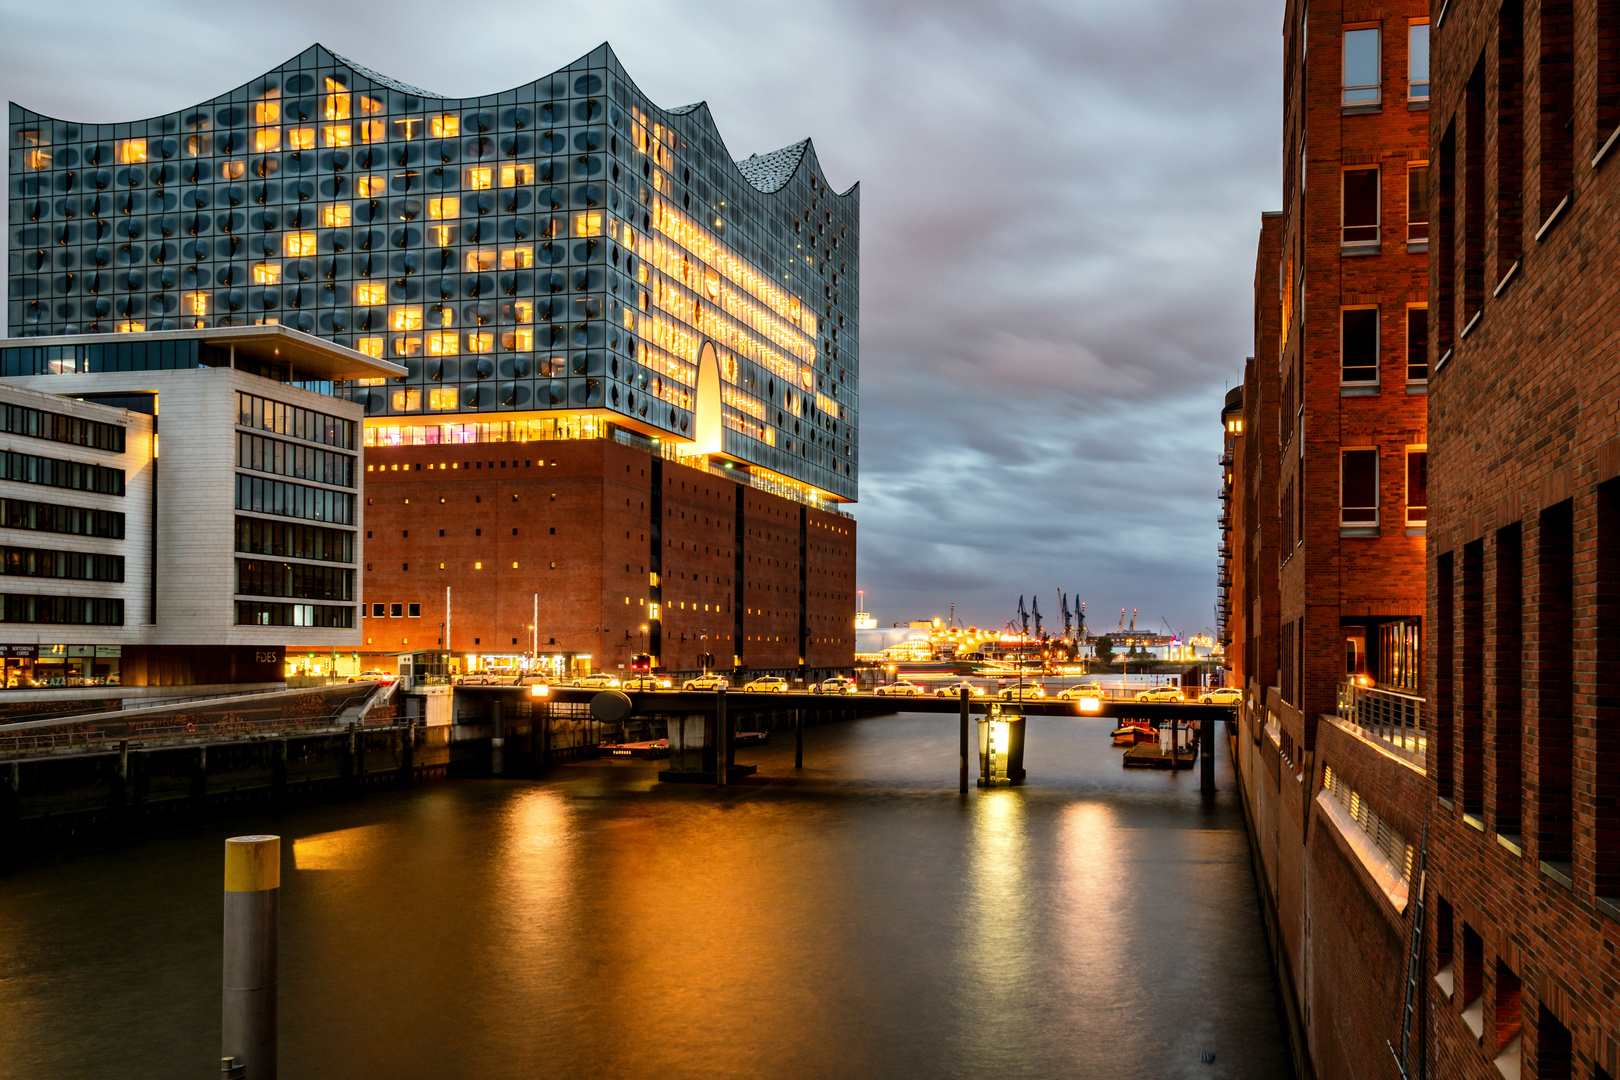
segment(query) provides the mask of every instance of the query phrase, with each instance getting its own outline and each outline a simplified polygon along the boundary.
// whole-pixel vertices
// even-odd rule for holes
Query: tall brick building
[[[1434,482],[1427,609],[1432,642],[1425,689],[1433,716],[1429,752],[1430,866],[1427,965],[1434,1077],[1613,1078],[1620,1070],[1620,710],[1620,346],[1613,315],[1620,270],[1620,189],[1612,147],[1620,127],[1620,3],[1592,0],[1451,0],[1437,26],[1432,155],[1437,164],[1436,249],[1431,260]]]
[[[1222,416],[1228,445],[1232,574],[1227,614],[1231,679],[1245,691],[1235,749],[1251,822],[1269,932],[1302,1075],[1329,1077],[1399,1076],[1388,1045],[1401,1039],[1416,852],[1422,830],[1423,757],[1408,714],[1417,708],[1422,657],[1426,458],[1428,191],[1427,5],[1409,2],[1368,9],[1295,0],[1285,10],[1284,209],[1262,217],[1255,278],[1255,356],[1247,363],[1240,402],[1229,400]]]

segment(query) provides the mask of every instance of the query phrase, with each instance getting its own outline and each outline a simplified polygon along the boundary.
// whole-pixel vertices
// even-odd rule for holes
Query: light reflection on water
[[[75,851],[0,877],[0,1076],[204,1077],[217,1057],[220,840],[256,829],[283,834],[282,1067],[283,1076],[858,1077],[1006,1075],[1036,1077],[1286,1077],[1287,1072],[1239,811],[1230,792],[1205,805],[1194,774],[1124,773],[1101,720],[1030,720],[1027,787],[956,794],[955,718],[910,715],[808,729],[805,775],[793,780],[791,735],[743,757],[782,782],[727,790],[651,785],[642,765],[559,768],[545,781],[455,782],[168,833],[112,851]]]

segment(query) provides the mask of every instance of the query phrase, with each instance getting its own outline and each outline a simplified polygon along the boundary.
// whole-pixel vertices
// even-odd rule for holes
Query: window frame
[[[1427,487],[1426,464],[1427,444],[1409,444],[1405,449],[1404,494],[1403,499],[1405,523],[1408,528],[1426,528],[1427,520]],[[1413,457],[1422,457],[1424,503],[1416,506],[1412,501],[1412,461]],[[1414,519],[1412,512],[1414,508],[1423,510],[1421,519]]]
[[[1420,244],[1427,245],[1429,241],[1432,211],[1428,190],[1430,162],[1427,160],[1407,162],[1406,207],[1406,241],[1409,245]],[[1420,221],[1414,219],[1413,214],[1414,173],[1422,169],[1422,194],[1424,209],[1424,219]],[[1421,226],[1422,236],[1415,235],[1415,228]]]
[[[1421,303],[1407,303],[1406,308],[1406,368],[1408,385],[1427,385],[1429,371],[1427,347],[1428,333],[1428,314],[1429,306],[1426,301]],[[1421,340],[1418,344],[1423,360],[1421,367],[1423,374],[1421,378],[1414,378],[1412,373],[1418,367],[1412,361],[1414,346],[1412,331],[1412,315],[1414,311],[1424,311],[1424,330]]]
[[[1342,27],[1341,38],[1341,107],[1351,109],[1379,109],[1382,103],[1382,73],[1383,47],[1381,22],[1349,24]],[[1375,47],[1373,66],[1374,81],[1370,83],[1350,83],[1350,34],[1370,32],[1374,35]],[[1352,98],[1352,94],[1365,94],[1370,92],[1371,96]]]
[[[1340,387],[1375,387],[1380,385],[1382,336],[1381,309],[1379,305],[1341,305],[1339,356],[1340,364]],[[1350,379],[1346,374],[1348,368],[1346,352],[1346,315],[1354,311],[1372,311],[1374,335],[1372,354],[1373,361],[1371,365],[1372,377],[1365,379]],[[1365,369],[1368,365],[1355,365],[1358,370]]]
[[[1339,501],[1341,529],[1378,529],[1381,523],[1381,456],[1378,446],[1341,446],[1340,489]],[[1373,469],[1372,488],[1374,502],[1373,506],[1348,506],[1346,500],[1346,465],[1351,454],[1372,454]],[[1347,511],[1370,511],[1371,517],[1354,519],[1347,517]]]
[[[1407,47],[1408,51],[1407,76],[1407,99],[1409,103],[1420,103],[1427,104],[1430,100],[1430,92],[1432,72],[1432,39],[1430,35],[1430,21],[1427,17],[1408,19]],[[1421,83],[1415,80],[1412,61],[1414,53],[1413,44],[1419,26],[1423,29],[1425,64],[1424,79]],[[1418,87],[1422,88],[1422,94],[1413,93]]]
[[[1378,249],[1381,244],[1382,200],[1382,167],[1378,164],[1357,164],[1341,166],[1341,197],[1340,201],[1341,221],[1340,247],[1350,249]],[[1362,224],[1352,225],[1348,223],[1348,179],[1351,173],[1372,172],[1375,178],[1374,190],[1375,200],[1371,225]],[[1351,229],[1372,229],[1372,236],[1351,238]]]

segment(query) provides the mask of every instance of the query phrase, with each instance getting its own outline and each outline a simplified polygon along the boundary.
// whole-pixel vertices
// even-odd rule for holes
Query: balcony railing
[[[1369,736],[1383,740],[1410,753],[1421,756],[1426,752],[1426,734],[1424,728],[1424,698],[1407,692],[1359,684],[1350,678],[1339,684],[1337,713],[1340,719],[1359,727]]]

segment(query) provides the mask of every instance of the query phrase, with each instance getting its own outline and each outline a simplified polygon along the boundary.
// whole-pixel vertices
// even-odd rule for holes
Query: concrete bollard
[[[274,1080],[277,1069],[277,971],[280,865],[280,837],[265,834],[228,838],[225,851],[222,1010],[222,1059],[232,1062],[221,1067],[223,1072],[250,1080]]]

